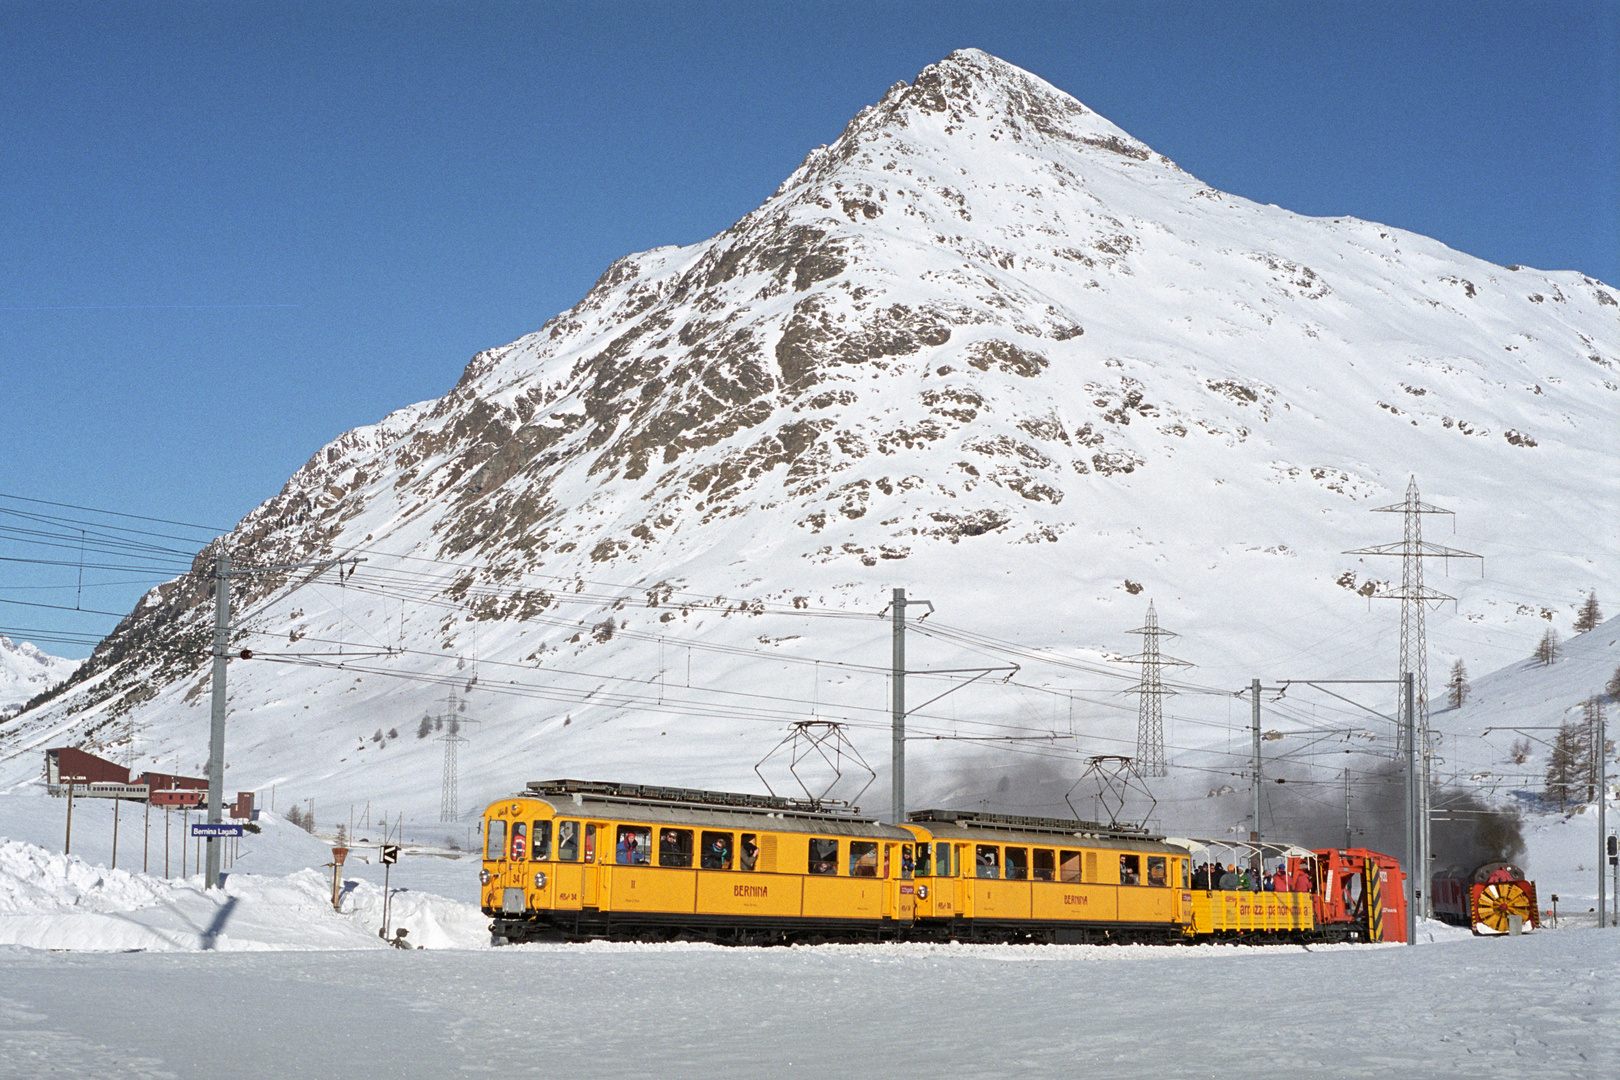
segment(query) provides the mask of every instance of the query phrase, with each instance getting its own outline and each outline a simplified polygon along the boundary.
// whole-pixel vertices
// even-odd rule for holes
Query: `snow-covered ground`
[[[0,1077],[442,1077],[456,1074],[685,1077],[744,1076],[1201,1077],[1235,1075],[1597,1078],[1615,1075],[1620,1022],[1611,980],[1620,958],[1620,934],[1591,930],[1492,940],[1461,938],[1430,947],[1408,948],[828,947],[765,950],[683,946],[532,946],[483,952],[270,953],[215,955],[67,955],[0,949]]]
[[[228,865],[225,893],[204,891],[196,863],[197,843],[193,841],[181,867],[181,817],[171,816],[168,874],[164,872],[163,815],[155,814],[149,839],[140,808],[126,805],[120,815],[118,866],[111,867],[113,804],[104,800],[75,800],[72,855],[63,855],[66,801],[26,794],[0,796],[0,945],[87,951],[158,951],[380,948],[384,875],[373,846],[355,846],[344,868],[341,908],[332,910],[331,846],[274,815],[260,814],[261,833],[245,835]],[[471,902],[476,896],[477,859],[406,845],[402,860],[386,878],[393,895],[389,925],[408,928],[410,940],[427,948],[487,948],[487,921]]]

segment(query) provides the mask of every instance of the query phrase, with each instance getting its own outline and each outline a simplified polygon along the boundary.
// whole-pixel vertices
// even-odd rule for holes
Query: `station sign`
[[[193,823],[190,827],[190,835],[194,837],[229,837],[242,836],[244,832],[243,824],[217,823]]]

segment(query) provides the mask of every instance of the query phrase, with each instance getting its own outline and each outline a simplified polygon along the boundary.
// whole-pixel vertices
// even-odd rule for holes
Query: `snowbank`
[[[0,944],[42,949],[84,951],[235,951],[387,948],[377,934],[382,925],[383,889],[365,880],[345,879],[340,910],[332,909],[330,876],[309,868],[281,877],[229,874],[224,891],[204,890],[201,875],[175,881],[92,865],[75,856],[57,854],[23,841],[0,839]],[[474,906],[422,892],[395,890],[390,918],[390,930],[405,927],[411,943],[430,949],[488,948],[487,919]]]

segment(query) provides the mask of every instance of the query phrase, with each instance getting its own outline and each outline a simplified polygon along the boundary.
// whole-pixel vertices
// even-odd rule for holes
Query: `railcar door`
[[[593,909],[599,907],[599,873],[597,865],[599,833],[606,835],[606,827],[593,822],[584,823],[581,877],[580,902],[582,908]]]

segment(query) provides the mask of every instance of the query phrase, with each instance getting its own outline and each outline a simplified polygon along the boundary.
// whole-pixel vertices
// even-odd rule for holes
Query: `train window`
[[[954,863],[952,853],[953,849],[951,844],[946,843],[935,844],[935,872],[936,876],[948,877],[953,876],[953,869]]]
[[[819,875],[836,875],[837,871],[838,843],[835,839],[811,838],[808,843],[808,873]]]
[[[851,841],[849,845],[849,876],[877,877],[878,856],[878,844],[871,842]]]
[[[743,833],[741,837],[739,866],[742,871],[752,871],[756,869],[760,852],[755,834]]]
[[[916,845],[915,866],[915,874],[920,877],[933,876],[932,863],[931,844],[926,842],[920,842]]]
[[[691,830],[663,829],[660,834],[659,845],[659,865],[670,867],[690,867],[692,863],[693,834]]]
[[[1140,856],[1121,854],[1119,860],[1120,885],[1135,885],[1140,883]]]
[[[912,879],[914,875],[913,847],[909,843],[901,846],[901,876],[902,880]]]
[[[650,829],[646,827],[618,826],[615,850],[615,862],[625,865],[646,865],[651,861],[651,840]]]
[[[1100,883],[1097,861],[1097,853],[1093,851],[1087,851],[1084,858],[1084,881],[1088,883]]]
[[[1064,850],[1060,853],[1059,872],[1059,881],[1078,884],[1082,879],[1081,862],[1081,855],[1079,851]]]
[[[1005,877],[1010,880],[1026,880],[1029,876],[1029,858],[1028,849],[1020,847],[1006,847],[1005,852]]]
[[[560,821],[558,825],[557,854],[558,860],[572,862],[579,860],[579,823],[574,821]]]
[[[512,823],[510,845],[510,857],[512,861],[524,861],[527,856],[527,823],[522,821]]]
[[[891,875],[891,864],[893,855],[894,845],[884,845],[883,849],[882,868],[882,877],[888,879]]]
[[[532,826],[530,857],[532,861],[546,860],[550,858],[551,834],[551,821],[535,821]]]
[[[1035,849],[1032,853],[1032,879],[1040,881],[1055,881],[1055,853],[1050,849]]]
[[[999,867],[999,849],[993,845],[977,845],[976,854],[976,875],[981,878],[996,878],[1000,876]]]
[[[597,828],[594,823],[587,823],[584,828],[584,861],[590,863],[596,861],[596,834]]]
[[[506,821],[498,819],[491,819],[488,825],[485,859],[491,861],[504,860],[505,854],[505,843]]]
[[[1158,887],[1167,887],[1169,883],[1166,864],[1166,858],[1162,856],[1149,856],[1147,860],[1147,885]]]
[[[733,838],[729,832],[720,832],[704,831],[701,836],[701,848],[700,865],[706,869],[728,870],[732,868]]]

